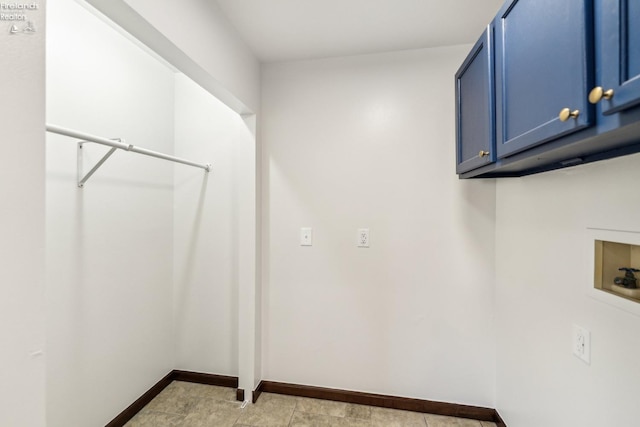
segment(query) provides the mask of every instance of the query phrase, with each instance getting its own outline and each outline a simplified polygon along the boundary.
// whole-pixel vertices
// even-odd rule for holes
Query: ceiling
[[[260,60],[264,62],[270,62],[351,55],[460,44],[475,42],[485,27],[495,15],[504,0],[216,0],[229,20]]]

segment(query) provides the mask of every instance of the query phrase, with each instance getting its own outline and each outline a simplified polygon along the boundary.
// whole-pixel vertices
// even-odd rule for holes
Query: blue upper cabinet
[[[460,174],[480,167],[495,161],[495,151],[493,87],[493,77],[494,71],[492,49],[492,26],[490,25],[475,45],[455,75],[456,93],[456,126],[457,148],[457,163],[456,172]]]
[[[589,91],[594,87],[593,46],[593,5],[591,0],[509,0],[500,10],[495,21],[496,43],[496,141],[498,158],[504,158],[593,125],[594,110],[588,99]],[[629,3],[640,3],[638,0],[629,0]]]
[[[522,176],[640,152],[640,0],[507,0],[456,74],[457,171],[461,178]]]
[[[602,0],[597,3],[600,26],[599,56],[598,61],[599,69],[597,85],[589,95],[590,102],[601,104],[601,110],[604,115],[609,115],[627,109],[640,103],[640,0]]]

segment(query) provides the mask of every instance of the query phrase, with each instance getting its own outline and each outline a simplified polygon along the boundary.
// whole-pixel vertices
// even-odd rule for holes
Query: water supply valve
[[[625,267],[617,269],[620,271],[625,271],[625,277],[617,277],[614,279],[614,283],[625,288],[630,289],[634,289],[638,288],[637,283],[637,279],[634,274],[636,272],[640,272],[640,270],[634,268]]]

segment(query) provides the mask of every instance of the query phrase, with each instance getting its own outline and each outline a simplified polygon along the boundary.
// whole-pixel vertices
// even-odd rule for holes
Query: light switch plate
[[[300,245],[303,246],[312,246],[312,228],[306,227],[304,227],[300,229]]]

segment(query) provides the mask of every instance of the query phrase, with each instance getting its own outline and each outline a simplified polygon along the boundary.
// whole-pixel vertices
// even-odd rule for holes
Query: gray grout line
[[[295,404],[291,415],[290,418],[288,425],[290,427],[293,419],[293,417],[297,409],[298,404],[298,400],[296,397],[295,402]]]

